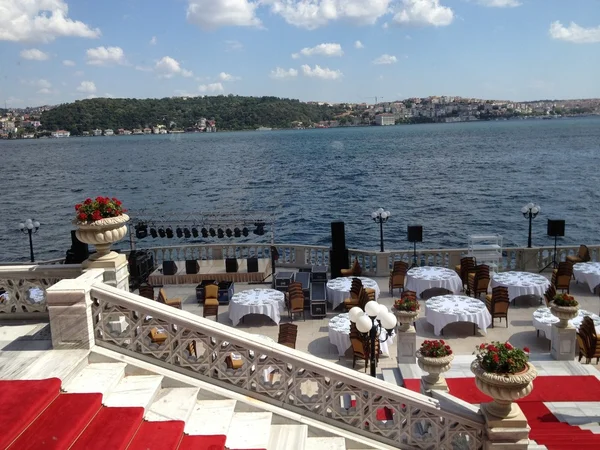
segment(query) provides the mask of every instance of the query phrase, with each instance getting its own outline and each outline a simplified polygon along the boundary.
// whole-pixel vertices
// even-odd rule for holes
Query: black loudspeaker
[[[345,230],[343,221],[337,221],[335,222],[331,222],[332,249],[335,253],[335,251],[341,251],[345,250],[346,246],[345,241]]]
[[[547,235],[554,237],[563,237],[565,234],[565,220],[556,220],[548,219],[547,226]]]
[[[238,270],[238,263],[236,258],[226,258],[226,272],[229,273],[236,273]]]
[[[421,242],[422,242],[422,237],[423,227],[420,225],[408,225],[407,229],[408,237],[408,241],[412,243]]]
[[[199,272],[200,268],[199,264],[197,260],[186,260],[186,274],[196,274]]]
[[[341,269],[347,269],[349,266],[348,256],[349,257],[347,248],[342,250],[338,251],[331,250],[330,253],[331,279],[336,278],[341,276]]]
[[[163,275],[174,275],[177,273],[178,269],[177,264],[173,261],[163,261]]]
[[[247,259],[247,272],[249,273],[253,273],[258,272],[258,258],[254,257],[251,257]]]
[[[66,253],[66,257],[65,264],[79,264],[88,259],[90,254],[88,245],[78,240],[76,236],[76,230],[71,230],[71,240],[72,242],[71,247]]]

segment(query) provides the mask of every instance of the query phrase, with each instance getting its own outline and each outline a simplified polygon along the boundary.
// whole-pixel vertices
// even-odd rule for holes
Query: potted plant
[[[83,203],[75,205],[76,215],[74,222],[78,227],[76,234],[77,238],[82,242],[96,246],[97,252],[90,257],[91,260],[108,260],[116,258],[116,253],[109,251],[112,244],[122,239],[127,233],[127,222],[129,218],[122,206],[122,202],[116,198],[102,197],[96,197],[95,201],[88,197]]]
[[[528,360],[529,348],[522,349],[516,348],[508,342],[503,343],[495,341],[489,344],[483,343],[476,347],[476,358],[471,365],[471,370],[475,375],[476,385],[483,393],[493,398],[493,402],[481,406],[491,415],[502,418],[509,418],[517,416],[521,410],[512,403],[530,394],[533,388],[532,381],[537,377],[537,371]]]
[[[407,297],[394,300],[394,313],[398,320],[399,325],[398,327],[399,331],[408,331],[412,325],[414,321],[419,314],[420,305],[417,300],[411,297]]]
[[[416,354],[418,366],[429,374],[422,377],[421,387],[422,393],[432,389],[444,390],[448,390],[447,385],[441,374],[449,370],[452,361],[454,357],[450,346],[446,344],[444,340],[424,340]]]
[[[559,319],[559,323],[556,324],[557,327],[562,328],[570,327],[568,321],[578,316],[579,305],[573,296],[565,293],[554,295],[553,301],[550,304],[550,309],[553,315]]]

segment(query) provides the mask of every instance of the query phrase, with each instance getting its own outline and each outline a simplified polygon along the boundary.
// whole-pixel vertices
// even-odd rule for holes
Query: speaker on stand
[[[557,250],[557,237],[564,237],[565,233],[565,220],[548,219],[547,226],[547,235],[553,237],[554,237],[554,248],[553,257],[552,261],[539,271],[542,272],[552,265],[553,269],[558,268],[558,264],[556,260]]]
[[[345,238],[345,229],[343,221],[337,221],[335,222],[331,222],[331,228],[332,244],[330,253],[331,279],[336,278],[341,276],[341,269],[348,269],[348,250],[346,249]]]
[[[422,236],[423,229],[422,225],[408,225],[407,229],[408,241],[413,243],[414,247],[413,256],[413,263],[410,268],[416,267],[418,266],[417,262],[416,243],[418,242],[422,242]]]
[[[89,258],[90,254],[88,245],[78,240],[76,234],[76,230],[71,230],[71,240],[72,242],[71,247],[66,253],[65,264],[80,264],[84,261]]]

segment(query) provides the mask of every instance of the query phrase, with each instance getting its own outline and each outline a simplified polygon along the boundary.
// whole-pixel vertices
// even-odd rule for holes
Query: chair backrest
[[[591,260],[591,258],[588,247],[585,245],[580,245],[578,253],[578,255],[582,260],[582,261],[586,262]]]
[[[362,288],[363,286],[362,280],[360,278],[354,277],[351,282],[351,290],[357,288]]]
[[[507,299],[494,299],[492,302],[492,313],[493,315],[498,314],[506,314],[508,311],[510,305],[510,301]]]
[[[303,311],[304,307],[304,298],[303,294],[296,293],[292,293],[290,299],[290,310],[294,312],[301,311]]]
[[[475,280],[475,287],[477,290],[486,288],[489,284],[490,280],[489,270],[489,266],[481,264],[476,266]]]
[[[158,296],[156,300],[161,303],[166,303],[167,297],[165,292],[163,288],[161,288],[160,287]]]
[[[585,316],[580,327],[579,326],[578,334],[581,338],[584,343],[585,347],[584,352],[586,353],[586,357],[592,357],[596,347],[597,341],[597,337],[593,320],[589,316]]]
[[[297,334],[297,332],[298,326],[294,324],[290,323],[283,323],[279,325],[279,333],[288,333]]]
[[[564,261],[559,263],[557,270],[557,274],[560,276],[564,275],[568,275],[570,276],[572,275],[573,265],[574,264],[569,261]]]
[[[144,283],[139,286],[139,295],[146,298],[153,300],[155,300],[154,291],[154,287],[151,285]]]
[[[219,289],[217,284],[210,284],[205,286],[205,299],[210,298],[218,299],[218,293]]]
[[[500,300],[509,299],[509,297],[508,288],[504,286],[497,286],[492,289],[492,300],[496,299]]]
[[[395,261],[393,267],[393,273],[394,275],[399,274],[405,274],[408,270],[408,263],[403,261]]]
[[[549,304],[554,298],[556,294],[556,288],[554,284],[550,284],[545,293],[544,294],[544,299],[547,307]]]
[[[360,338],[351,338],[351,340],[353,351],[355,355],[359,355],[363,357],[366,357],[366,351],[364,343]]]
[[[417,295],[415,291],[406,290],[408,291],[403,291],[401,295],[401,299],[405,299],[409,298],[412,299],[417,300]]]
[[[288,285],[287,290],[289,292],[293,290],[296,289],[302,290],[302,283],[298,282],[292,282]]]

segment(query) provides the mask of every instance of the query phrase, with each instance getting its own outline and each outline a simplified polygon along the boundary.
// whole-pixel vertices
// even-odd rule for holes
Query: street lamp
[[[40,227],[40,223],[34,219],[28,219],[23,223],[19,223],[19,228],[21,232],[29,234],[30,256],[31,262],[34,262],[34,257],[32,237],[33,234],[37,233]]]
[[[355,323],[358,331],[363,334],[368,334],[370,341],[370,373],[372,377],[376,377],[376,339],[378,339],[382,329],[386,329],[386,337],[380,342],[385,342],[392,333],[396,325],[397,321],[396,316],[388,310],[387,306],[379,304],[375,301],[370,301],[366,303],[364,312],[360,307],[356,306],[350,309],[349,314],[350,322]]]
[[[540,206],[533,203],[529,203],[523,207],[521,211],[524,217],[529,220],[528,248],[532,248],[532,220],[538,215],[541,210]]]
[[[391,215],[390,211],[386,211],[382,208],[380,208],[371,214],[371,216],[374,221],[380,225],[380,251],[384,253],[383,232],[383,223],[387,222],[387,221]]]

